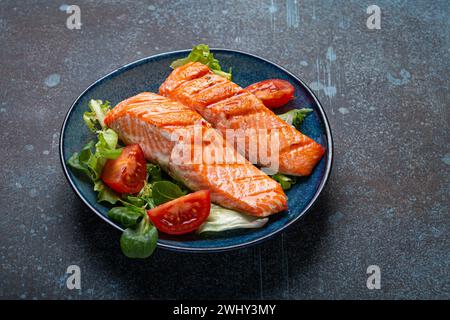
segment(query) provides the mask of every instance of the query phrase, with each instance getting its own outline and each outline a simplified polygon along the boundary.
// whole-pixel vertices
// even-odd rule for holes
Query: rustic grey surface
[[[292,299],[315,298],[450,298],[449,187],[450,180],[449,107],[449,1],[269,1],[107,1],[99,2],[75,1],[81,8],[81,30],[66,29],[67,12],[62,1],[1,1],[0,6],[0,127],[2,156],[0,172],[0,297],[27,299],[78,299],[129,298],[138,299],[283,298]],[[312,212],[282,234],[260,245],[243,250],[213,254],[182,254],[159,250],[147,261],[131,261],[122,256],[118,245],[119,233],[88,210],[71,190],[61,170],[58,152],[59,131],[65,114],[72,102],[89,84],[118,67],[140,58],[162,52],[187,48],[198,43],[206,43],[210,46],[237,49],[257,54],[282,65],[302,78],[314,88],[329,115],[335,142],[335,162],[329,184]],[[66,288],[66,267],[73,263],[82,269],[82,289],[70,291]],[[378,4],[382,11],[381,30],[368,30],[366,7]],[[381,290],[368,290],[366,268],[370,265],[379,265],[382,273]]]

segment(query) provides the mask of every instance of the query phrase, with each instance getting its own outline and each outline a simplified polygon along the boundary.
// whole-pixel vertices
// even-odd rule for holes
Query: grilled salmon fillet
[[[323,156],[324,148],[313,140],[299,132],[292,126],[283,121],[264,105],[256,96],[225,78],[214,74],[207,66],[197,62],[190,62],[174,70],[160,87],[160,94],[180,102],[196,111],[225,137],[228,129],[240,130],[242,136],[246,143],[243,147],[237,146],[238,151],[252,162],[264,167],[268,165],[268,159],[274,155],[278,156],[278,172],[299,176],[305,176],[310,175],[313,169]],[[255,152],[255,145],[257,150],[263,150],[262,141],[266,147],[266,153]],[[270,138],[276,140],[275,144],[271,141],[266,141]]]
[[[222,206],[255,216],[262,217],[287,209],[286,196],[278,183],[254,166],[226,143],[220,134],[196,112],[180,103],[154,93],[144,92],[122,101],[105,116],[105,124],[117,132],[121,140],[126,144],[139,144],[150,162],[157,163],[174,178],[182,182],[192,190],[210,189],[212,201]],[[202,147],[200,157],[192,151],[198,146]],[[216,158],[207,157],[207,155],[216,155]]]

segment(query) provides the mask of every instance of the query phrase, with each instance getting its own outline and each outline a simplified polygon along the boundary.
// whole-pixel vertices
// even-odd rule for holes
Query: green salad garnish
[[[152,225],[147,215],[145,214],[142,220],[136,225],[130,227],[125,230],[122,235],[120,239],[120,246],[122,251],[127,257],[132,258],[146,258],[150,256],[156,248],[158,237],[158,232],[156,228]]]
[[[118,145],[118,136],[116,132],[106,127],[103,120],[110,107],[107,101],[103,103],[101,100],[90,100],[88,104],[91,111],[83,113],[83,119],[90,130],[95,133],[97,137],[96,142],[92,140],[85,145],[80,152],[75,152],[68,161],[68,165],[77,170],[83,173],[90,178],[94,185],[94,190],[98,192],[98,200],[108,202],[114,204],[118,201],[119,197],[108,187],[102,182],[100,178],[103,167],[108,159],[116,159],[123,150]]]
[[[129,258],[145,258],[151,255],[156,247],[158,236],[158,231],[151,222],[147,214],[147,210],[164,203],[186,195],[189,191],[185,186],[162,171],[159,165],[147,163],[146,169],[147,175],[143,188],[137,194],[119,194],[107,186],[101,179],[102,170],[108,159],[118,159],[123,149],[120,145],[117,133],[105,125],[104,121],[106,114],[111,108],[110,103],[106,101],[91,99],[88,104],[89,110],[83,114],[83,120],[90,131],[95,135],[95,139],[90,140],[79,152],[74,152],[67,163],[75,171],[88,178],[93,183],[93,188],[97,193],[97,202],[104,202],[111,207],[107,214],[110,219],[116,222],[124,228],[120,241],[121,250]],[[209,217],[200,227],[197,232],[218,232],[240,228],[260,228],[269,220],[250,216],[212,204]],[[231,67],[227,73],[223,71],[218,60],[214,58],[208,46],[203,43],[194,47],[187,57],[175,61],[171,64],[171,68],[175,68],[192,61],[197,61],[206,65],[216,74],[232,80]],[[283,120],[300,130],[303,121],[312,109],[296,109],[278,116]],[[285,190],[289,190],[296,181],[294,177],[278,173],[271,176]]]
[[[68,161],[68,165],[77,172],[90,179],[93,184],[93,188],[97,193],[97,200],[114,206],[107,213],[108,217],[124,228],[120,241],[121,250],[128,258],[145,258],[150,256],[156,247],[158,232],[149,219],[146,213],[148,209],[183,196],[189,192],[182,184],[164,173],[159,165],[147,163],[147,178],[142,189],[136,194],[117,194],[100,179],[103,167],[108,159],[116,159],[120,154],[123,148],[119,145],[118,136],[114,130],[106,127],[103,120],[110,109],[110,103],[99,100],[92,100],[88,103],[90,111],[84,112],[83,119],[88,128],[97,136],[89,142],[79,151],[73,154]],[[267,222],[267,218],[263,219],[254,218],[233,210],[223,208],[217,205],[212,205],[210,216],[200,228],[198,232],[217,232],[239,228],[254,228],[261,227]]]
[[[230,80],[232,79],[232,72],[231,67],[228,73],[223,71],[218,60],[214,58],[213,54],[211,53],[208,45],[204,44],[200,44],[193,47],[192,50],[187,57],[173,61],[170,67],[174,69],[183,65],[189,62],[199,62],[208,66],[214,73],[218,75],[226,78]]]
[[[283,190],[287,190],[291,188],[296,182],[296,178],[294,176],[290,176],[279,173],[278,173],[274,175],[271,175],[271,178],[278,182],[281,186]]]
[[[300,131],[302,125],[305,118],[314,110],[307,108],[303,108],[301,109],[294,109],[287,112],[278,116],[284,121],[291,125],[293,125],[296,129]],[[278,173],[270,176],[271,178],[278,182],[281,186],[283,190],[289,190],[296,182],[296,177]]]
[[[110,109],[110,103],[99,100],[90,100],[88,104],[90,111],[83,113],[83,119],[88,128],[96,135],[96,140],[89,141],[80,151],[73,154],[68,161],[68,165],[91,180],[97,195],[98,202],[106,202],[113,205],[121,204],[108,210],[108,217],[119,224],[125,229],[120,240],[121,248],[124,254],[131,258],[144,258],[150,256],[155,248],[158,237],[158,233],[147,217],[146,210],[155,207],[152,196],[152,182],[161,180],[161,170],[158,165],[147,164],[147,179],[141,191],[137,195],[117,194],[100,179],[103,167],[108,159],[117,159],[123,150],[119,145],[117,133],[104,124],[105,115]]]
[[[281,118],[281,119],[289,124],[293,125],[299,131],[305,119],[313,110],[308,108],[303,108],[301,109],[294,109],[280,115],[277,116]]]

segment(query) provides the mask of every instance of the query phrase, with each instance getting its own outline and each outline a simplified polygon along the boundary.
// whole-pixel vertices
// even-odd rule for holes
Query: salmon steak
[[[147,160],[160,165],[169,175],[185,184],[188,188],[194,191],[208,189],[211,193],[211,200],[218,205],[258,217],[264,217],[285,210],[287,206],[287,198],[279,184],[253,165],[241,155],[223,139],[222,135],[216,130],[193,109],[178,102],[154,93],[144,92],[120,102],[108,113],[104,120],[106,125],[116,131],[120,139],[126,144],[139,144],[142,149]]]
[[[325,151],[321,145],[300,132],[277,116],[270,110],[254,95],[226,78],[216,75],[205,65],[198,62],[191,62],[175,69],[160,87],[160,94],[175,100],[196,111],[226,138],[231,131],[238,132],[238,139],[246,143],[236,144],[235,140],[229,141],[239,152],[252,162],[262,167],[273,165],[273,160],[277,161],[277,172],[298,176],[308,176],[322,157]]]

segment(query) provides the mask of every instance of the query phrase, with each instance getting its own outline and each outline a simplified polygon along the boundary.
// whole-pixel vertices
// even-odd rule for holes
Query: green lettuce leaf
[[[211,204],[211,208],[210,213],[206,221],[200,227],[197,231],[197,233],[210,232],[217,232],[236,229],[247,228],[261,228],[268,222],[268,218],[259,218],[251,216],[229,209],[224,208],[215,204]]]
[[[105,201],[113,204],[117,202],[120,198],[116,193],[105,185],[100,179],[103,167],[108,159],[116,159],[121,153],[123,148],[118,148],[118,135],[114,130],[107,128],[103,121],[106,114],[110,109],[109,101],[104,103],[100,100],[91,99],[88,104],[90,111],[83,113],[83,119],[90,130],[97,134],[97,142],[90,141],[84,146],[80,152],[75,152],[68,161],[68,165],[73,168],[89,177],[94,184],[94,190],[98,192],[98,202]]]
[[[283,174],[278,173],[276,174],[271,176],[271,178],[278,182],[281,186],[283,190],[287,190],[291,188],[293,184],[297,183],[296,182],[296,178],[292,176],[287,176]]]
[[[194,46],[192,50],[187,57],[173,61],[170,67],[174,69],[183,65],[189,62],[199,62],[208,66],[214,73],[218,75],[226,78],[230,80],[232,79],[232,72],[230,67],[229,73],[222,71],[219,61],[215,59],[213,55],[210,51],[209,46],[205,44],[199,44],[201,45]]]
[[[91,99],[88,104],[88,106],[91,111],[86,111],[83,115],[83,119],[88,128],[93,132],[95,132],[98,130],[105,129],[106,127],[104,120],[106,114],[110,109],[110,105],[109,101],[104,101],[104,104],[102,100],[97,100]]]
[[[130,258],[145,258],[151,255],[156,247],[158,232],[147,217],[146,210],[154,207],[152,184],[146,181],[138,195],[118,194],[101,181],[101,174],[107,159],[116,159],[121,153],[123,148],[118,148],[118,136],[116,132],[105,125],[104,120],[106,114],[110,109],[109,101],[104,103],[100,100],[90,100],[88,105],[90,110],[83,114],[83,119],[88,128],[97,135],[97,142],[89,141],[79,152],[75,152],[68,160],[68,166],[90,178],[94,185],[93,189],[97,192],[98,202],[107,202],[114,205],[118,203],[122,206],[115,207],[108,211],[108,217],[126,228],[121,237],[120,244],[123,253]],[[160,198],[176,196],[180,188],[174,184],[175,188],[166,185],[159,187]],[[153,181],[161,180],[161,170],[159,166],[153,165],[147,165],[148,177]]]
[[[97,201],[100,202],[108,202],[111,204],[115,204],[119,201],[121,200],[120,196],[114,191],[104,184],[101,180],[97,180],[94,185],[94,191],[98,192],[97,197]]]
[[[100,179],[101,173],[104,165],[108,159],[114,159],[118,157],[122,151],[122,148],[116,148],[117,142],[117,134],[111,129],[107,129],[104,131],[98,131],[98,141],[94,146],[94,141],[90,141],[84,146],[80,152],[75,152],[68,161],[68,165],[89,177],[94,183]]]
[[[122,194],[122,202],[124,205],[125,206],[130,206],[142,208],[146,206],[147,202],[142,198],[127,194],[129,195]]]
[[[151,223],[145,214],[143,218],[136,226],[127,228],[123,233],[120,239],[120,244],[122,251],[127,257],[132,258],[139,258],[141,259],[149,257],[153,252],[157,245],[158,235],[158,231]]]
[[[154,182],[162,180],[162,174],[161,167],[158,165],[150,163],[147,163],[146,167],[147,171],[147,178],[150,182]]]
[[[115,221],[125,228],[133,227],[137,225],[145,215],[145,209],[139,208],[132,206],[128,206],[126,207],[115,207],[109,210],[107,214],[109,218]]]
[[[94,141],[90,141],[84,146],[80,152],[76,152],[70,157],[68,161],[68,165],[82,173],[83,173],[93,181],[95,181],[96,177],[95,173],[90,170],[89,163],[93,156],[92,148],[94,147]]]
[[[118,158],[121,153],[123,148],[117,148],[118,136],[116,132],[109,128],[102,131],[98,131],[98,141],[96,145],[96,155],[98,158],[113,159]]]
[[[156,206],[155,205],[153,198],[153,191],[152,184],[146,181],[143,188],[141,190],[137,195],[137,199],[138,197],[141,201],[145,202],[145,206],[148,208],[152,208]]]
[[[158,181],[152,184],[152,193],[153,201],[155,205],[159,205],[164,203],[175,199],[185,195],[187,191],[184,191],[176,184],[169,181]]]
[[[287,112],[277,116],[279,117],[284,121],[291,125],[293,125],[299,131],[304,120],[313,110],[308,108],[303,108],[301,109],[294,109]]]

